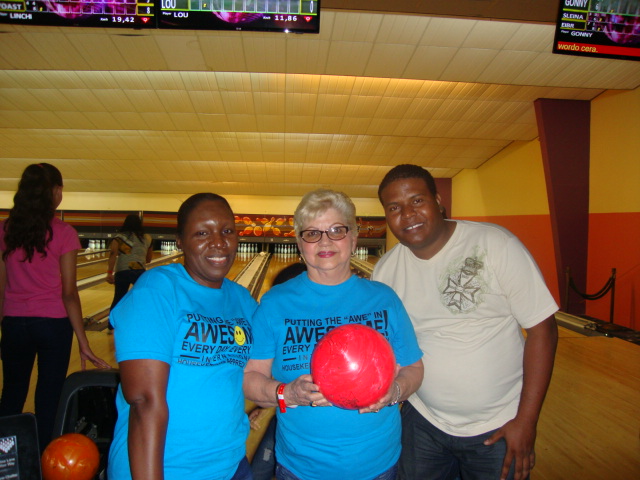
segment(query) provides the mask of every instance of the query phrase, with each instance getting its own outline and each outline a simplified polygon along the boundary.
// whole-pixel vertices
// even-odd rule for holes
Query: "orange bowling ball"
[[[97,446],[89,437],[78,433],[67,433],[51,441],[43,453],[41,461],[43,480],[90,480],[94,478],[99,468],[100,456]]]

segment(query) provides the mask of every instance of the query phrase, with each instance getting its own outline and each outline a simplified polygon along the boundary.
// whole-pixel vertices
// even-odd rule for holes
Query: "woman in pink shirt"
[[[55,217],[55,211],[62,199],[63,178],[57,168],[47,163],[29,165],[23,173],[8,217],[0,226],[0,312],[2,317],[0,346],[3,371],[3,387],[0,402],[0,416],[21,414],[29,390],[30,378],[36,355],[38,359],[38,377],[35,396],[35,410],[41,452],[51,439],[59,399],[68,368],[74,331],[78,340],[82,370],[86,368],[87,359],[99,368],[110,368],[106,362],[94,355],[89,345],[84,329],[80,300],[76,283],[76,257],[80,244],[74,228]]]

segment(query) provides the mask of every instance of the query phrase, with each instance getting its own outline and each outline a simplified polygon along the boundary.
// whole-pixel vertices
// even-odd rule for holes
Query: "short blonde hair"
[[[350,198],[344,193],[327,189],[318,189],[305,194],[296,209],[294,215],[294,229],[297,237],[308,223],[332,208],[338,211],[341,215],[345,224],[355,234],[357,234],[357,225],[355,213],[356,211],[355,206]]]

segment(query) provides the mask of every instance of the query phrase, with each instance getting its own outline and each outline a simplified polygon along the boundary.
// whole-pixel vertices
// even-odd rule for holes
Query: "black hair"
[[[120,233],[124,233],[128,236],[135,234],[142,243],[144,240],[144,231],[142,221],[138,214],[129,214],[125,219],[122,226],[119,230]]]
[[[428,170],[420,166],[411,164],[402,164],[394,167],[385,175],[380,184],[378,190],[378,198],[382,203],[382,192],[388,185],[397,180],[415,178],[422,179],[425,183],[431,194],[435,197],[437,193],[437,190],[434,178]]]
[[[205,192],[203,193],[198,193],[191,196],[183,202],[178,211],[177,218],[177,233],[178,237],[182,237],[186,223],[190,214],[197,206],[206,201],[221,201],[229,210],[233,215],[233,212],[227,200],[223,197],[214,193]]]
[[[18,249],[23,249],[25,253],[24,261],[31,262],[36,251],[46,258],[46,247],[53,237],[53,231],[51,225],[57,205],[54,196],[54,188],[63,186],[62,175],[56,167],[48,163],[30,164],[25,170],[19,182],[17,191],[14,197],[14,204],[4,224],[4,239],[6,247],[2,257],[4,261],[10,253]]]
[[[301,273],[307,270],[306,264],[300,262],[296,262],[287,266],[280,270],[273,280],[272,282],[272,286],[278,285],[287,281],[297,276]]]

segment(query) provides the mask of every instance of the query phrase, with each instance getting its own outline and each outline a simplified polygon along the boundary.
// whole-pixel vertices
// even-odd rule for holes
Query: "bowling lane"
[[[259,298],[271,288],[274,279],[282,269],[290,265],[299,261],[299,255],[277,255],[273,254],[271,259],[268,270],[260,291]]]
[[[99,253],[86,255],[84,254],[78,255],[77,272],[77,279],[80,280],[88,278],[97,275],[106,273],[108,263],[109,251]],[[159,250],[153,252],[152,260],[155,260],[167,255]]]
[[[379,257],[372,255],[368,255],[363,259],[373,265],[374,265],[377,263],[380,258],[381,257]]]
[[[640,404],[640,348],[635,344],[616,338],[601,336],[584,336],[560,327],[558,347],[553,375],[540,418],[536,446],[536,465],[532,475],[537,480],[577,479],[584,480],[625,479],[640,478],[640,457],[638,453],[640,445],[640,416],[637,409]]]
[[[80,250],[77,255],[77,266],[80,267],[94,262],[97,260],[108,258],[109,252],[108,250],[104,250],[91,252],[87,252],[83,250]]]
[[[114,286],[105,282],[100,284],[80,291],[80,296],[83,309],[83,315],[86,317],[92,316],[108,307],[113,299]],[[228,275],[228,278],[234,279],[253,257],[247,256],[241,257],[237,256],[235,261]],[[154,260],[166,256],[160,251],[154,251]],[[100,271],[95,271],[91,276],[106,272],[106,265],[103,264]],[[182,262],[182,256],[173,260],[177,262]],[[106,318],[101,322],[106,322]]]
[[[90,288],[84,289],[79,291],[84,317],[92,316],[108,307],[113,299],[114,286],[105,281]],[[105,273],[107,268],[105,260],[96,265],[90,265],[78,270],[78,280]],[[161,251],[154,251],[152,260],[160,259],[165,256]],[[179,257],[174,260],[181,262],[182,257]]]

